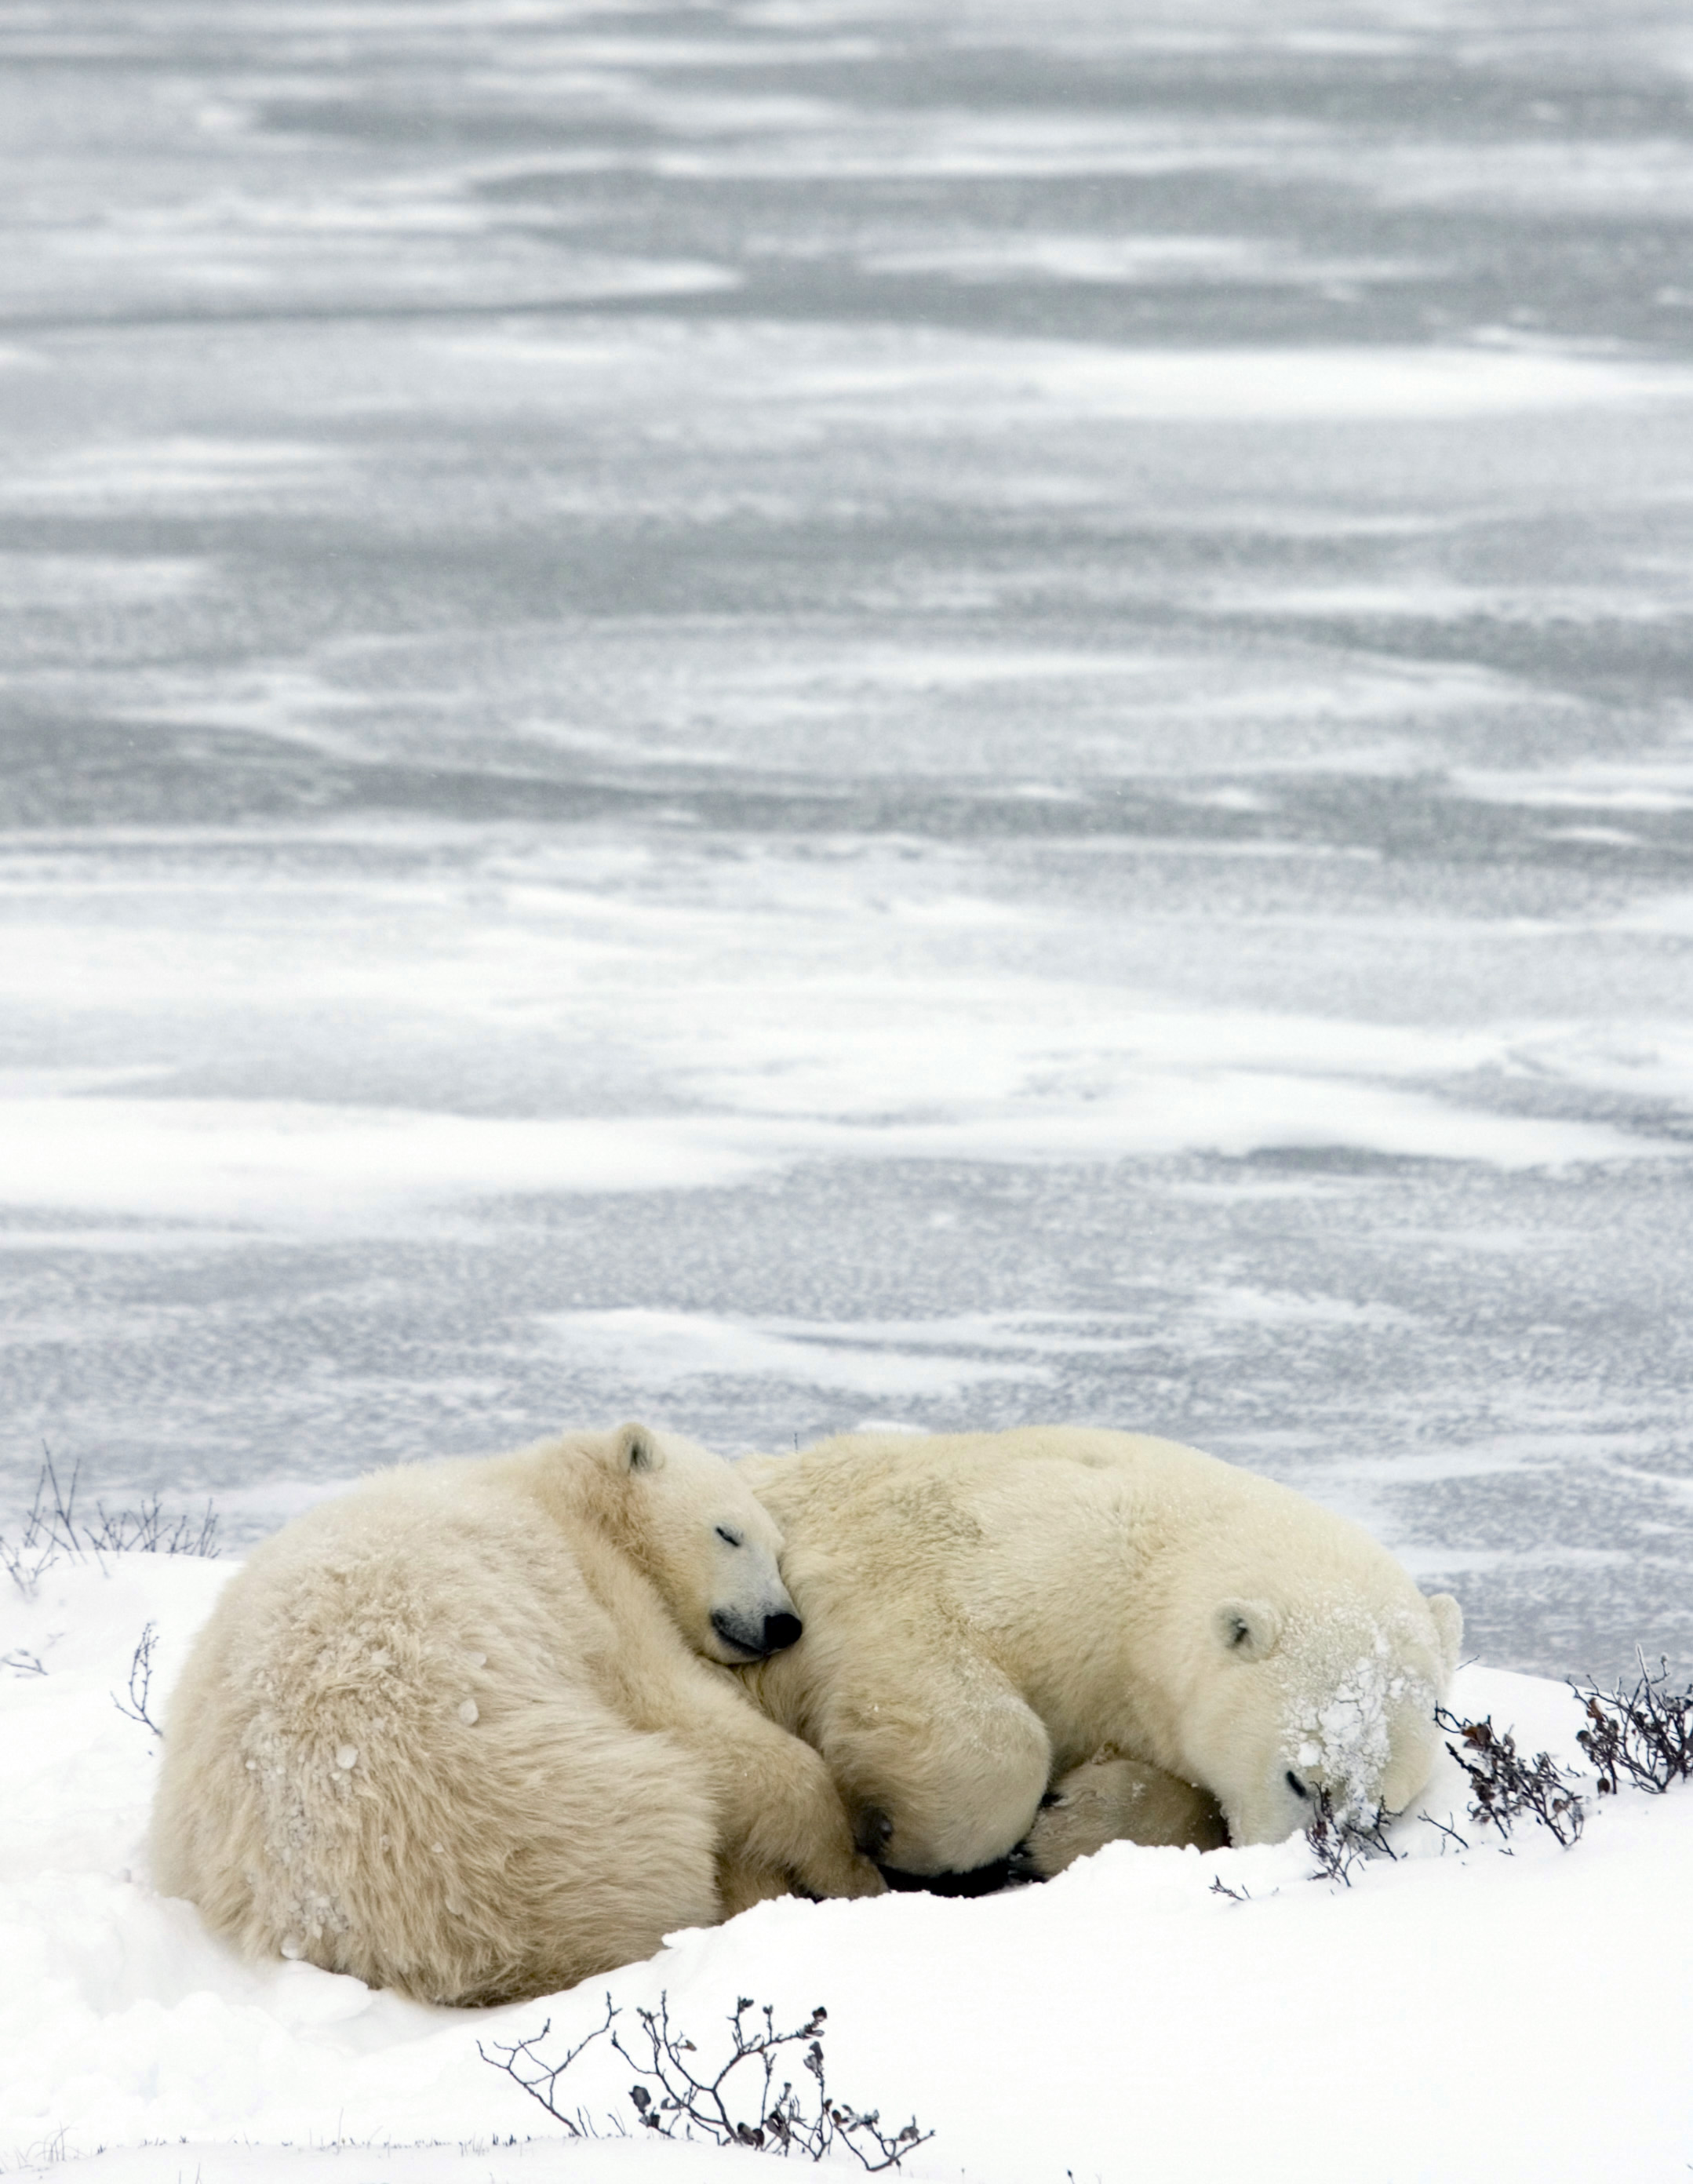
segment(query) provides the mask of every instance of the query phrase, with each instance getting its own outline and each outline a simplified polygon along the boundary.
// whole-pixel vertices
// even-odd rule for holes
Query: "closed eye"
[[[1308,1799],[1311,1794],[1307,1786],[1297,1774],[1290,1769],[1284,1774],[1284,1779],[1288,1786],[1296,1797],[1303,1800]]]
[[[716,1535],[732,1548],[739,1548],[743,1543],[743,1537],[727,1528],[721,1525],[716,1528]]]

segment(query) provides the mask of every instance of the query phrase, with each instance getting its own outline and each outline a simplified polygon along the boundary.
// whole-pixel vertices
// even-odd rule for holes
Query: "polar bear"
[[[808,1630],[797,1646],[741,1672],[771,1719],[819,1748],[853,1811],[859,1839],[883,1865],[916,1875],[968,1872],[1000,1860],[1021,1843],[1035,1870],[1047,1872],[1117,1835],[1159,1841],[1271,1842],[1305,1825],[1323,1796],[1348,1817],[1404,1808],[1425,1784],[1438,1750],[1433,1713],[1456,1664],[1462,1617],[1450,1595],[1428,1599],[1367,1532],[1284,1487],[1171,1441],[1110,1431],[1058,1427],[946,1436],[864,1434],[827,1440],[795,1455],[743,1457],[738,1468],[783,1529],[784,1574]]]
[[[780,1531],[731,1467],[698,1446],[632,1424],[610,1433],[573,1433],[501,1458],[399,1466],[309,1512],[253,1553],[200,1633],[170,1707],[151,1841],[159,1890],[193,1899],[211,1925],[253,1956],[280,1953],[433,2001],[488,2003],[549,1992],[653,1953],[665,1935],[794,1886],[817,1896],[877,1893],[881,1875],[856,1850],[846,1812],[817,1754],[751,1706],[730,1668],[794,1642],[802,1629],[778,1570]]]

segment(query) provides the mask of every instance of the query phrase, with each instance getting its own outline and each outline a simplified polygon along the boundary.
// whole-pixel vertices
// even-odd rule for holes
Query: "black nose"
[[[766,1652],[774,1652],[792,1646],[802,1635],[803,1625],[797,1615],[784,1612],[768,1615],[764,1623],[764,1641]]]
[[[858,1814],[855,1829],[855,1838],[857,1848],[872,1858],[877,1858],[886,1847],[894,1832],[892,1820],[883,1810],[875,1806],[867,1806]]]

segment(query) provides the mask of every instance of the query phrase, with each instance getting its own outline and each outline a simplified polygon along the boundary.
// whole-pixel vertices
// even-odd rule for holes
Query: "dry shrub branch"
[[[156,1623],[148,1622],[134,1651],[129,1673],[127,1702],[114,1692],[110,1695],[119,1712],[148,1729],[155,1738],[163,1738],[163,1730],[148,1711],[154,1652],[158,1634]]]
[[[1676,1781],[1693,1779],[1693,1688],[1670,1689],[1667,1659],[1661,1657],[1658,1672],[1648,1671],[1643,1653],[1637,1652],[1639,1674],[1632,1691],[1621,1684],[1608,1692],[1590,1680],[1582,1684],[1570,1679],[1570,1688],[1583,1703],[1586,1720],[1576,1740],[1596,1769],[1600,1795],[1615,1794],[1623,1781],[1652,1794],[1662,1794]]]
[[[25,1597],[31,1597],[39,1578],[59,1561],[103,1563],[104,1556],[133,1552],[215,1557],[218,1520],[209,1503],[200,1518],[168,1517],[157,1494],[144,1498],[137,1508],[109,1512],[97,1501],[92,1517],[77,1507],[80,1467],[74,1468],[68,1485],[62,1485],[49,1452],[44,1457],[30,1510],[17,1539],[0,1533],[0,1564]]]
[[[1490,1718],[1466,1722],[1444,1708],[1436,1709],[1436,1724],[1448,1734],[1447,1750],[1462,1769],[1471,1787],[1470,1816],[1480,1825],[1492,1825],[1506,1842],[1515,1825],[1524,1818],[1548,1830],[1562,1847],[1568,1848],[1581,1838],[1586,1808],[1573,1782],[1544,1750],[1528,1761],[1518,1752],[1512,1733],[1495,1731]]]
[[[1328,1792],[1323,1790],[1317,1797],[1313,1817],[1306,1830],[1306,1839],[1317,1864],[1315,1876],[1350,1886],[1351,1869],[1361,1861],[1380,1857],[1396,1862],[1397,1855],[1388,1842],[1379,1814],[1366,1824],[1339,1815]]]
[[[741,1997],[728,2020],[729,2050],[714,2064],[668,2018],[667,1997],[661,1996],[657,2010],[635,2009],[640,2032],[627,2048],[615,2022],[621,2014],[607,1997],[604,2020],[554,2064],[541,2053],[551,2020],[528,2039],[478,2049],[483,2059],[512,2078],[576,2138],[600,2137],[584,2108],[560,2105],[559,2081],[588,2048],[609,2033],[613,2048],[638,2074],[628,2096],[638,2125],[661,2136],[737,2146],[821,2161],[838,2145],[846,2148],[870,2174],[897,2168],[905,2155],[933,2137],[911,2120],[894,2132],[883,2130],[878,2110],[859,2111],[827,2092],[822,2045],[827,2013],[821,2006],[792,2030],[777,2031],[772,2008]],[[812,2083],[797,2088],[791,2076],[777,2081],[796,2048],[799,2071]],[[605,2120],[616,2136],[629,2135],[623,2120],[612,2115]]]

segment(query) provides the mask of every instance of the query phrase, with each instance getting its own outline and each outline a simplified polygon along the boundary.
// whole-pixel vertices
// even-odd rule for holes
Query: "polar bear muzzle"
[[[754,1618],[720,1607],[710,1618],[711,1627],[720,1639],[749,1661],[763,1658],[792,1646],[803,1634],[803,1625],[799,1617],[789,1610],[777,1610],[764,1615],[761,1624]]]

